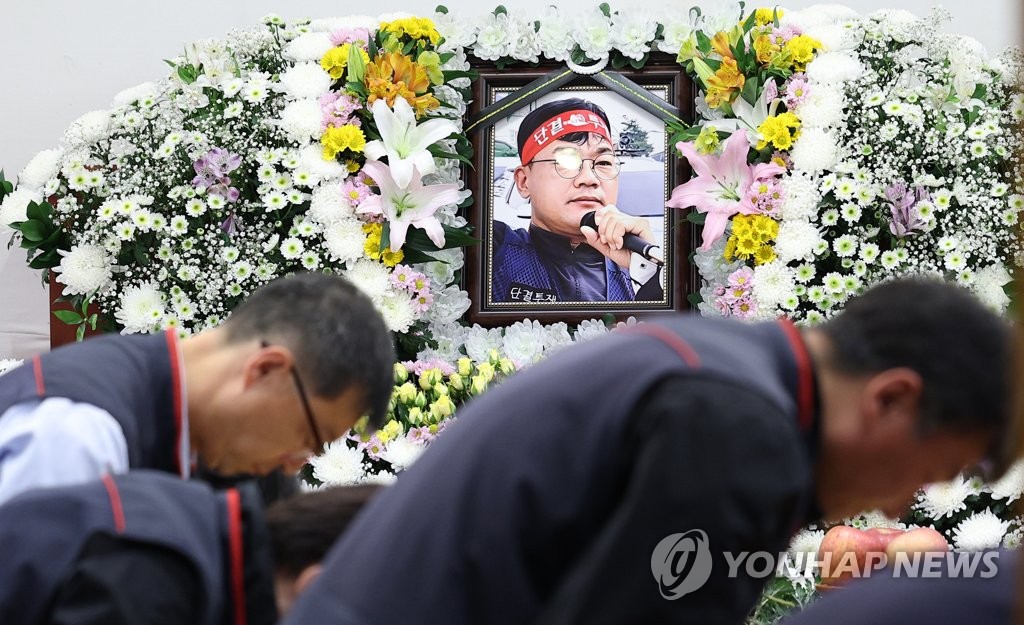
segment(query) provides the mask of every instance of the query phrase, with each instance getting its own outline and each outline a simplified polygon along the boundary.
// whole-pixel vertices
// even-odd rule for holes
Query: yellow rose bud
[[[415,406],[422,408],[426,406],[429,402],[427,400],[425,395],[422,391],[418,391],[415,398],[413,402]]]
[[[417,391],[416,387],[412,383],[407,381],[398,388],[398,397],[401,402],[405,404],[413,403],[416,399]]]
[[[415,406],[410,409],[407,417],[410,423],[416,424],[420,424],[423,420],[423,416],[422,412],[420,408]]]
[[[456,373],[449,376],[448,380],[448,384],[449,388],[457,392],[461,392],[465,389],[464,378],[460,375]]]
[[[472,361],[468,357],[464,357],[459,359],[457,363],[458,371],[459,376],[468,377],[472,374]]]
[[[432,412],[436,409],[441,418],[447,417],[451,415],[455,412],[455,405],[448,396],[442,396],[431,405]]]
[[[488,380],[480,375],[472,376],[470,390],[472,395],[478,395],[483,393],[486,389],[488,385]]]
[[[420,376],[418,381],[419,387],[425,391],[431,390],[433,386],[432,376],[430,371],[424,371]]]
[[[498,364],[498,368],[501,373],[505,375],[508,375],[514,372],[516,368],[512,360],[507,358],[502,358]]]
[[[449,389],[443,382],[439,382],[434,385],[433,389],[434,395],[438,397],[449,396]]]
[[[478,374],[488,382],[490,382],[493,378],[495,373],[493,365],[490,363],[480,363],[477,367]]]
[[[395,383],[400,384],[408,380],[409,374],[408,370],[403,364],[399,363],[395,363],[394,368]]]

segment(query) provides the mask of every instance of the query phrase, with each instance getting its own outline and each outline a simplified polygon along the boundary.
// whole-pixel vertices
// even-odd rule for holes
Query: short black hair
[[[224,325],[228,342],[242,341],[258,338],[285,345],[294,352],[298,371],[304,380],[309,380],[314,393],[321,397],[334,398],[353,385],[362,386],[371,427],[379,428],[385,418],[393,387],[395,352],[391,336],[383,319],[369,298],[347,280],[337,275],[303,272],[276,279],[256,290],[234,310]]]
[[[319,563],[361,510],[383,486],[374,484],[328,487],[278,501],[268,507],[265,517],[270,539],[275,571],[295,578],[307,567]]]
[[[851,374],[868,374],[901,367],[912,369],[922,377],[921,431],[989,432],[998,440],[1004,440],[1011,428],[1010,383],[1012,332],[1008,323],[964,288],[935,278],[905,277],[884,282],[849,300],[842,311],[819,327],[831,343],[830,364],[838,371]],[[994,459],[1001,468],[1006,459],[995,453]]]
[[[520,156],[527,140],[543,123],[555,116],[568,111],[581,109],[590,111],[600,116],[610,130],[611,126],[608,116],[602,108],[595,103],[578,98],[567,98],[546,103],[536,108],[524,117],[517,132],[517,145]],[[589,132],[584,131],[566,134],[559,140],[582,144],[588,140]]]

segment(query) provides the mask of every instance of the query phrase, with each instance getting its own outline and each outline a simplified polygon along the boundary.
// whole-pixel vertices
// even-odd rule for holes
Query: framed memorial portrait
[[[672,189],[688,176],[685,159],[678,159],[665,122],[670,119],[692,121],[693,85],[671,58],[652,58],[642,70],[579,75],[553,64],[514,71],[479,65],[467,130],[474,146],[474,166],[464,174],[475,201],[468,217],[481,244],[467,249],[464,283],[472,303],[467,320],[486,326],[503,325],[525,318],[572,322],[612,315],[618,319],[688,309],[687,294],[697,282],[696,270],[689,261],[697,232],[681,211],[664,207]],[[597,242],[590,246],[581,225],[617,210],[616,218],[634,233],[637,250],[648,249],[648,254],[615,252]]]

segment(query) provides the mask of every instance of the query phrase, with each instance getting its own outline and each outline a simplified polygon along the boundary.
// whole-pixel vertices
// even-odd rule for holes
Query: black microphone
[[[664,264],[660,247],[653,244],[632,233],[627,232],[623,236],[623,247],[633,252],[637,253],[660,266]],[[583,215],[580,221],[580,228],[586,226],[592,228],[596,233],[598,229],[595,217],[595,211],[589,211]]]

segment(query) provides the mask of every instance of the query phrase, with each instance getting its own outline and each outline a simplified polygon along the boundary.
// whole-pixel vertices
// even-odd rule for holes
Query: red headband
[[[605,138],[611,143],[611,138],[608,126],[598,114],[585,109],[577,109],[563,112],[551,118],[538,126],[536,130],[526,140],[521,153],[521,163],[525,165],[532,161],[541,150],[549,143],[567,134],[578,132],[593,132]]]

